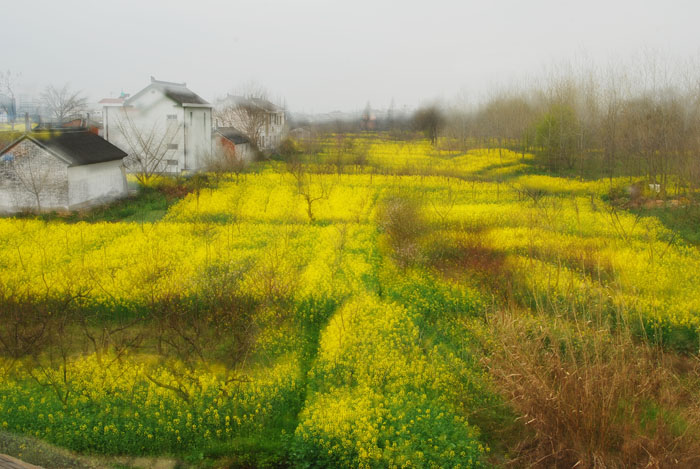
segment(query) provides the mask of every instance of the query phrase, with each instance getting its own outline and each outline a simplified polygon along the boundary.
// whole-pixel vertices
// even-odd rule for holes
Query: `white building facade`
[[[151,152],[158,167],[155,172],[168,173],[177,173],[201,170],[212,155],[212,108],[210,104],[186,87],[186,83],[175,83],[156,80],[151,76],[151,83],[145,88],[127,99],[102,99],[103,136],[110,142],[133,156],[125,161],[129,171],[138,171],[138,167],[133,160],[137,154]],[[145,150],[143,142],[150,142],[151,147]]]

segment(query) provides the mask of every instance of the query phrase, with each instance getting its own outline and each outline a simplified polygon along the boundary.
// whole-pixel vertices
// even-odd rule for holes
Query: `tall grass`
[[[689,468],[700,467],[700,403],[697,398],[700,387],[700,367],[697,359],[672,353],[636,339],[629,327],[621,327],[612,332],[597,321],[577,322],[547,315],[526,316],[516,310],[505,310],[492,315],[489,321],[496,344],[486,363],[491,374],[520,416],[521,423],[531,430],[531,436],[518,444],[509,465],[513,467],[609,468],[640,467],[662,468],[667,467]]]

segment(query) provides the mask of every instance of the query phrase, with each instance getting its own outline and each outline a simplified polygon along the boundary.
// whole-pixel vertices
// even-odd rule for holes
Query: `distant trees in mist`
[[[669,183],[678,191],[697,188],[700,183],[700,68],[690,66],[674,69],[661,65],[654,59],[641,66],[602,72],[594,69],[559,73],[543,81],[496,91],[476,105],[453,104],[444,108],[445,124],[442,128],[440,144],[459,150],[481,147],[505,148],[524,153],[535,153],[545,167],[553,171],[564,171],[583,176],[591,175],[604,176],[644,175],[653,183],[661,184],[664,190],[670,190]]]

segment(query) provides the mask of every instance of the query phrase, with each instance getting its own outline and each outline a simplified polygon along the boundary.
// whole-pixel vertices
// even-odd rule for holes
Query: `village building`
[[[226,122],[218,122],[223,126],[232,127],[250,136],[256,134],[257,141],[255,142],[258,149],[264,151],[271,151],[277,148],[283,139],[286,129],[285,109],[265,99],[260,98],[239,96],[230,94],[217,102],[217,109],[237,108],[244,109],[246,112],[225,112],[218,118]]]
[[[95,205],[123,197],[128,194],[126,177],[122,163],[127,154],[96,134],[85,129],[55,129],[23,133],[13,132],[3,132],[0,136],[0,212],[11,213],[26,210],[48,211],[55,210],[71,210]]]
[[[231,127],[218,127],[212,132],[214,153],[218,158],[231,159],[231,157],[246,163],[250,163],[254,158],[254,151],[247,136],[235,128]]]
[[[165,173],[176,173],[201,170],[212,155],[212,105],[192,91],[183,83],[161,81],[151,77],[151,84],[132,96],[104,99],[99,103],[103,105],[102,120],[104,138],[131,155],[125,162],[128,170],[139,171],[139,165],[134,163],[134,158],[153,159],[149,163],[157,166],[154,172]]]

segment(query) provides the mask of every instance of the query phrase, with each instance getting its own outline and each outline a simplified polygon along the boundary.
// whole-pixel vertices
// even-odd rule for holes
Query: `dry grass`
[[[494,314],[490,322],[497,345],[487,364],[497,383],[520,416],[518,420],[532,431],[533,437],[512,449],[510,467],[607,468],[637,467],[660,468],[700,468],[700,367],[697,358],[675,355],[636,341],[630,331],[624,328],[613,333],[607,328],[561,320],[550,316],[526,317],[514,311]]]

